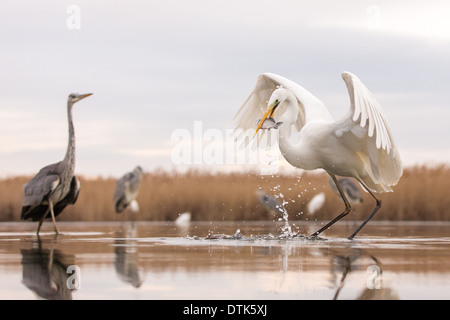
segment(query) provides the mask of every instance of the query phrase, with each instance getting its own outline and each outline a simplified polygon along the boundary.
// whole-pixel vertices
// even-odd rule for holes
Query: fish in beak
[[[254,135],[258,134],[257,133],[261,128],[267,118],[272,118],[273,115],[280,102],[279,100],[275,100],[272,104],[268,106],[263,116],[259,122]]]

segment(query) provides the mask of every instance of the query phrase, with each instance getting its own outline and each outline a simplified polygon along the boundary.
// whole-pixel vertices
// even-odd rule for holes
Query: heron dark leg
[[[45,214],[43,218],[42,217],[38,224],[38,229],[37,227],[36,235],[39,236],[39,232],[42,224],[45,218]]]
[[[353,233],[352,235],[347,238],[350,240],[352,240],[357,233],[364,227],[367,222],[371,219],[381,206],[382,202],[374,196],[374,195],[364,184],[359,181],[361,184],[376,201],[376,206],[368,217],[363,222]]]
[[[49,211],[49,208],[47,208],[47,209],[42,217],[39,222],[38,227],[36,233],[38,237],[39,235],[39,233],[41,226],[43,223]]]
[[[55,232],[58,236],[59,232],[59,231],[57,227],[54,214],[53,209],[53,204],[51,200],[49,200],[49,207],[53,223]]]
[[[328,223],[323,227],[311,235],[311,237],[315,237],[319,235],[322,232],[327,229],[336,222],[348,214],[351,210],[351,206],[347,199],[338,182],[335,175],[334,174],[330,174],[344,202],[345,206],[346,207],[344,212],[343,212]]]

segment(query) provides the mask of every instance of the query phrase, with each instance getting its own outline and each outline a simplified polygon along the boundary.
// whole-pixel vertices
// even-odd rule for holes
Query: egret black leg
[[[319,235],[322,232],[327,229],[336,222],[348,214],[351,210],[351,206],[347,199],[338,182],[335,175],[334,174],[330,174],[343,200],[345,205],[345,211],[340,214],[335,218],[328,223],[323,227],[311,235],[311,237],[315,237]]]
[[[340,281],[338,288],[334,296],[333,300],[337,300],[339,294],[342,288],[347,275],[350,271],[351,267],[351,264],[350,259],[346,258],[345,261],[345,269]]]
[[[376,201],[376,206],[368,217],[363,222],[353,233],[352,235],[347,238],[350,240],[352,240],[355,236],[365,225],[374,215],[378,210],[381,206],[382,202],[374,196],[374,195],[364,184],[359,181],[361,184]]]

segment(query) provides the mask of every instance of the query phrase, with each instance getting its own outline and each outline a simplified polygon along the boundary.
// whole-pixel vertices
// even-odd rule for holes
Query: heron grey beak
[[[78,97],[77,102],[89,96],[93,95],[93,93],[86,93],[88,94],[83,94]]]
[[[264,122],[267,118],[271,118],[273,115],[280,102],[279,100],[275,100],[272,104],[268,106],[260,121],[261,122],[259,122],[254,135],[256,135],[262,126]]]

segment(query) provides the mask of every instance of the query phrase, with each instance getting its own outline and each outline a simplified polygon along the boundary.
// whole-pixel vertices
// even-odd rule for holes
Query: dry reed
[[[286,208],[289,213],[289,220],[330,220],[341,212],[344,207],[342,201],[330,190],[327,174],[311,173],[304,173],[299,177],[290,175],[274,176],[265,176],[244,173],[216,174],[203,173],[192,171],[184,174],[157,171],[145,174],[138,198],[140,212],[132,219],[155,221],[175,220],[180,213],[188,211],[192,213],[193,220],[202,221],[233,220],[272,220],[277,218],[266,212],[258,202],[255,191],[260,188],[273,195],[282,194],[287,202]],[[447,220],[450,216],[450,198],[447,193],[450,188],[450,168],[445,165],[431,167],[414,167],[405,169],[402,178],[392,193],[379,194],[379,198],[383,201],[382,207],[374,218],[378,220]],[[112,198],[116,182],[114,178],[103,178],[89,179],[81,177],[82,187],[78,201],[74,206],[69,206],[57,219],[63,221],[110,221],[131,219],[134,213],[128,212],[117,215],[114,211]],[[0,221],[19,221],[23,196],[22,185],[31,178],[22,176],[0,179]],[[307,214],[306,205],[313,196],[320,192],[325,192],[326,200],[322,209],[313,216]],[[363,192],[364,202],[354,208],[356,219],[363,219],[370,213],[375,203],[368,193]]]

